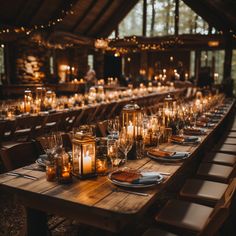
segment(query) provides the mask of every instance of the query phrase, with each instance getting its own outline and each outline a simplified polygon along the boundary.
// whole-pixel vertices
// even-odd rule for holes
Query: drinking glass
[[[40,143],[42,146],[44,150],[48,157],[48,160],[51,162],[55,161],[54,160],[54,156],[57,146],[55,140],[55,138],[53,134],[49,134],[44,136],[39,139]]]
[[[118,159],[118,150],[117,139],[113,138],[115,137],[110,135],[108,136],[107,145],[107,154],[111,161],[112,167],[112,171],[114,170],[114,166],[118,166],[120,161]]]
[[[118,116],[114,118],[116,119],[111,119],[107,120],[107,129],[109,133],[109,134],[113,135],[117,135],[119,131],[119,117]]]
[[[131,150],[133,143],[133,137],[129,135],[128,134],[124,128],[119,134],[118,143],[118,147],[123,154],[124,152],[125,158],[125,164],[127,161],[127,155],[130,150]]]

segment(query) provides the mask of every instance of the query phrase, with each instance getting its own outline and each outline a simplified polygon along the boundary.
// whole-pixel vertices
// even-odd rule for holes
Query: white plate
[[[162,182],[164,177],[160,174],[158,174],[158,176],[159,178],[157,182],[150,184],[134,184],[126,182],[119,181],[111,179],[111,177],[112,173],[111,172],[108,176],[108,180],[112,183],[116,185],[121,187],[134,188],[145,188],[152,187],[156,185],[161,183]],[[143,173],[147,173],[149,172],[145,172]],[[142,172],[141,173],[142,175]]]
[[[147,156],[155,160],[162,162],[179,162],[183,160],[184,160],[190,156],[190,155],[191,154],[186,152],[186,155],[180,158],[176,158],[171,156],[166,158],[165,157],[161,157],[155,156],[151,154],[150,155],[147,151]]]

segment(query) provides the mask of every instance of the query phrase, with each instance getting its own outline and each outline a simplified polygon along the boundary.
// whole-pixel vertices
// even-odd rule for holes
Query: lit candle
[[[127,128],[127,134],[131,136],[133,136],[133,133],[134,129],[133,125],[131,121],[129,121],[129,124]]]
[[[90,155],[89,157],[89,151],[87,151],[86,154],[83,159],[83,174],[88,174],[92,172],[92,159]]]

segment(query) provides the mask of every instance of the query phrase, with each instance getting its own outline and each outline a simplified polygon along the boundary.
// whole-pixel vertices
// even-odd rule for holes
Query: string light
[[[74,11],[72,11],[73,5],[74,4],[70,3],[68,8],[70,9],[65,10],[64,8],[60,13],[58,18],[51,20],[50,20],[45,24],[38,24],[34,25],[31,27],[27,28],[23,26],[19,27],[11,27],[0,29],[0,35],[8,34],[11,33],[15,33],[19,34],[20,33],[24,33],[27,35],[28,35],[33,31],[41,29],[48,29],[58,24],[63,21],[64,18],[69,15],[73,15],[74,13]]]
[[[145,51],[162,51],[172,47],[176,45],[181,45],[185,43],[177,37],[171,37],[158,43],[151,43],[143,42],[143,39],[136,36],[132,36],[130,37],[121,38],[117,37],[113,39],[108,39],[103,38],[95,40],[97,41],[101,40],[102,42],[106,42],[106,47],[102,49],[108,51],[109,51],[120,54],[126,54],[130,52]],[[119,46],[119,44],[122,45],[126,44],[126,46]]]

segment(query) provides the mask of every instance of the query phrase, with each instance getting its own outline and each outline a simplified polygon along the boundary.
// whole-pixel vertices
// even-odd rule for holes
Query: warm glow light
[[[219,46],[220,42],[219,44],[219,41],[208,41],[208,46],[212,47],[216,47]]]

